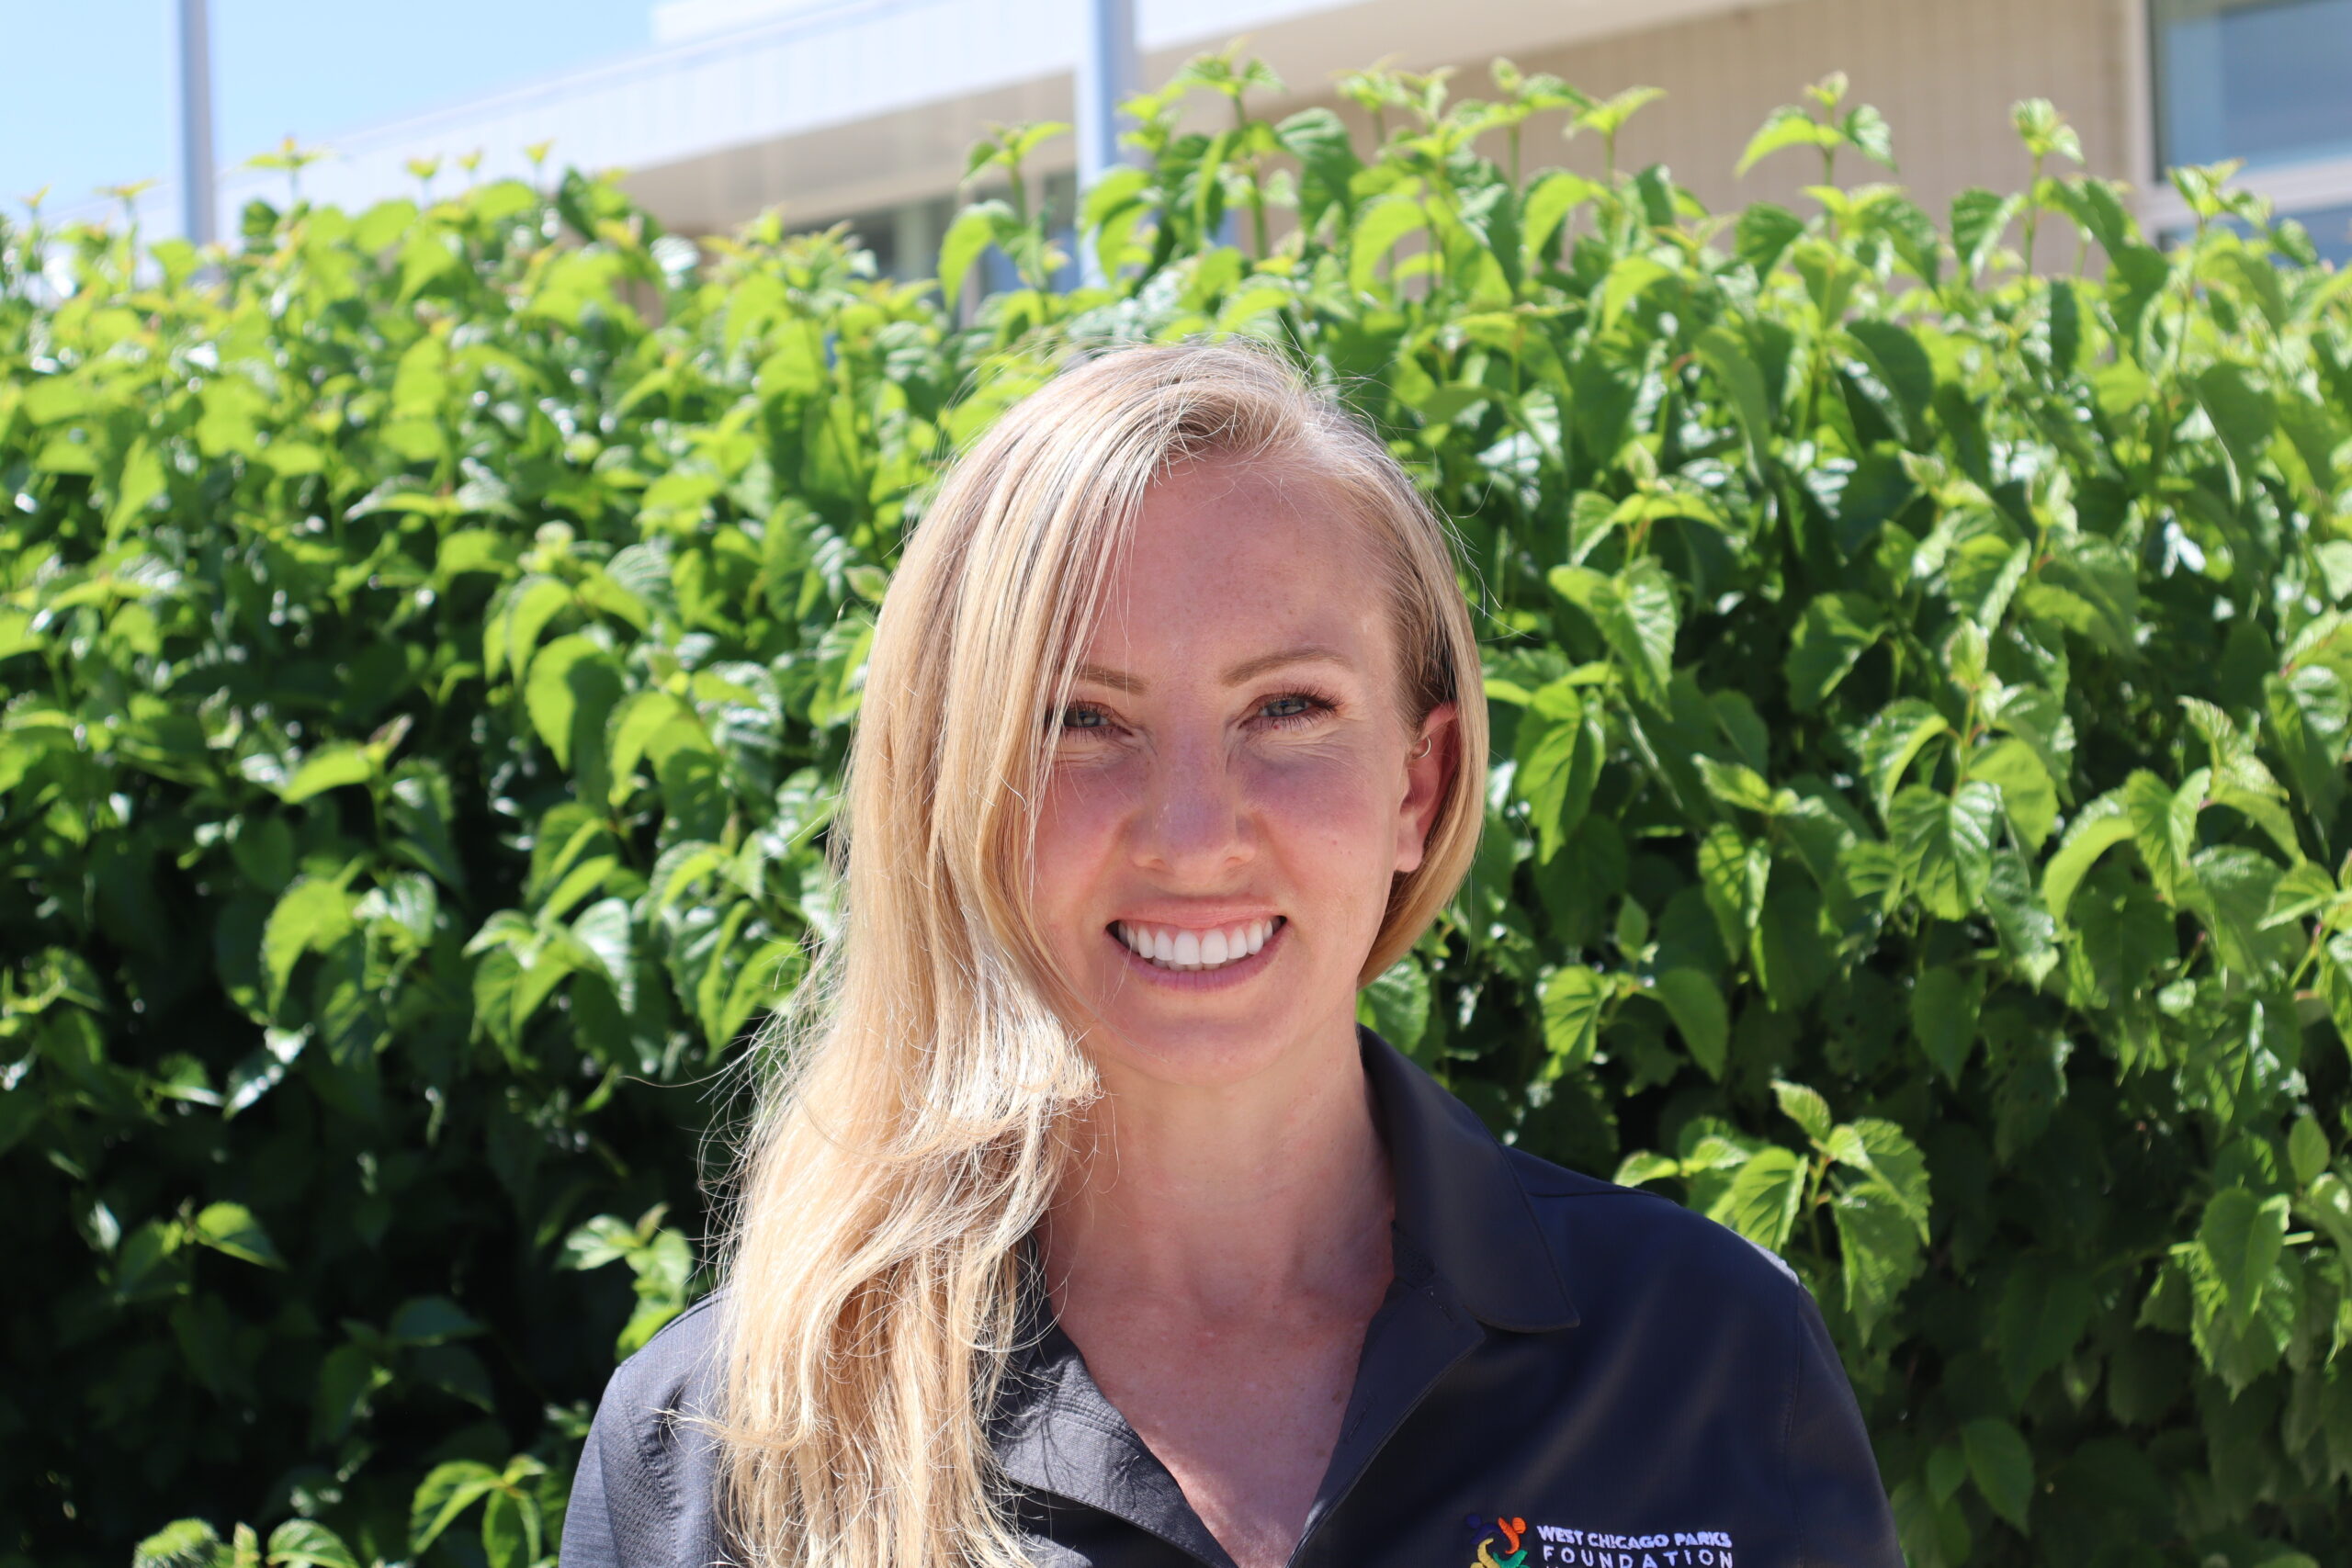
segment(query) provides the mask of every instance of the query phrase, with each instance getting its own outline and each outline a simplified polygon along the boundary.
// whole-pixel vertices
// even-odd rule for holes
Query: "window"
[[[2352,156],[2352,0],[2151,0],[2159,166],[2166,167],[2244,158],[2250,173],[2266,165]]]
[[[2303,210],[2289,214],[2308,230],[2314,248],[2322,258],[2342,267],[2352,265],[2352,203],[2320,209]]]

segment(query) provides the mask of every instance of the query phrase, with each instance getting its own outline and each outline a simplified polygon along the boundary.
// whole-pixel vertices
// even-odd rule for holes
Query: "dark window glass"
[[[2156,81],[2157,152],[2163,167],[2242,158],[2250,165],[2352,154],[2352,0],[2151,0]]]

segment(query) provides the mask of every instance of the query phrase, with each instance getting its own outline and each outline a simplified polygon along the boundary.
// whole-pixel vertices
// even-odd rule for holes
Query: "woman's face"
[[[1401,709],[1396,642],[1372,541],[1322,485],[1238,464],[1211,461],[1181,468],[1149,491],[1063,714],[1040,817],[1032,894],[1049,944],[1079,988],[1090,1050],[1112,1083],[1127,1075],[1203,1087],[1241,1082],[1276,1065],[1303,1042],[1352,1040],[1356,978],[1377,933],[1395,874],[1417,868],[1451,763],[1453,707],[1446,704],[1413,730]]]

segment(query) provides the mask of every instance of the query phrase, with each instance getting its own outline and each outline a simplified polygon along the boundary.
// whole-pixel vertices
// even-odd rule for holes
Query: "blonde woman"
[[[1487,735],[1477,649],[1444,532],[1382,445],[1271,355],[1214,345],[1113,352],[1066,373],[1009,412],[956,463],[910,542],[878,620],[836,846],[845,893],[840,937],[763,1048],[771,1078],[745,1154],[722,1290],[671,1325],[613,1378],[584,1454],[563,1537],[564,1568],[1013,1568],[1016,1564],[1686,1568],[1896,1568],[1901,1559],[1856,1404],[1811,1300],[1777,1259],[1697,1215],[1504,1148],[1442,1087],[1355,1021],[1357,990],[1408,949],[1464,877],[1481,823]]]

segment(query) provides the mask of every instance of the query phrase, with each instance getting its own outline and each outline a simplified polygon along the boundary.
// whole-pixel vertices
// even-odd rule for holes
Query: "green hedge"
[[[2022,196],[1969,190],[1939,222],[1890,186],[1833,183],[1893,157],[1885,122],[1828,82],[1766,125],[1747,156],[1821,160],[1815,210],[1708,214],[1660,168],[1616,172],[1617,132],[1645,96],[1600,102],[1498,65],[1490,101],[1447,100],[1442,80],[1374,73],[1346,81],[1374,134],[1322,110],[1254,118],[1263,69],[1217,58],[1145,105],[1144,162],[1092,193],[1083,232],[1117,283],[1071,293],[1020,166],[1044,130],[1010,130],[975,156],[975,181],[1012,194],[967,209],[941,259],[950,295],[992,244],[1023,280],[961,322],[933,287],[882,281],[840,235],[786,237],[772,218],[697,254],[598,181],[483,185],[421,207],[252,209],[233,254],[18,226],[0,249],[0,1246],[21,1283],[0,1305],[0,1562],[65,1563],[145,1562],[531,1563],[549,1555],[582,1425],[608,1367],[696,1291],[697,1168],[719,1066],[832,917],[820,851],[876,600],[938,461],[1079,344],[1249,332],[1310,355],[1382,426],[1461,531],[1487,640],[1498,742],[1487,836],[1470,885],[1415,954],[1366,993],[1367,1014],[1523,1147],[1675,1195],[1781,1250],[1811,1283],[1849,1361],[1914,1564],[2287,1564],[2352,1559],[2352,918],[2345,770],[2352,649],[2352,305],[2298,229],[2188,170],[2194,234],[2155,249],[2044,104],[2017,109],[2037,177]],[[1607,143],[1605,178],[1534,168],[1564,128]],[[1201,91],[1232,99],[1230,130],[1179,133],[1177,104]]]

